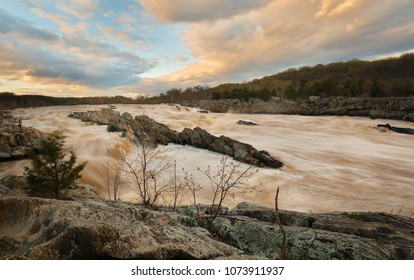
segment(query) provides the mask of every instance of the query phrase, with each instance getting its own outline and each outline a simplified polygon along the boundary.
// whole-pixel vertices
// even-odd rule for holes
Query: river
[[[247,183],[258,188],[254,190],[239,190],[227,198],[224,204],[230,208],[243,200],[267,207],[273,207],[275,191],[280,187],[279,208],[307,212],[350,211],[380,211],[388,213],[398,213],[409,216],[414,216],[414,136],[380,131],[375,128],[378,123],[389,123],[394,126],[414,128],[414,124],[401,121],[387,120],[373,120],[359,117],[276,115],[260,115],[211,113],[207,114],[199,113],[196,109],[165,105],[115,105],[120,112],[127,111],[133,115],[145,114],[179,132],[186,127],[192,128],[198,126],[217,136],[224,135],[252,145],[258,149],[268,151],[274,157],[286,164],[279,170],[261,168]],[[101,109],[106,106],[84,106],[46,107],[24,109],[28,117],[24,122],[24,126],[32,126],[47,133],[57,129],[63,130],[67,146],[75,152],[80,162],[89,161],[80,181],[97,186],[100,194],[107,197],[105,167],[107,162],[116,160],[108,154],[118,147],[132,149],[126,138],[121,138],[119,133],[108,133],[105,126],[99,126],[68,118],[69,112]],[[165,148],[167,154],[173,155],[177,158],[179,174],[182,168],[193,174],[204,187],[199,194],[199,202],[208,203],[211,192],[207,179],[196,168],[206,169],[208,165],[215,167],[219,162],[222,155],[186,146],[169,145]],[[23,173],[24,167],[30,162],[26,160],[0,164],[0,178],[14,174],[18,175]],[[137,194],[129,184],[123,188],[122,199],[136,201]],[[239,120],[255,121],[259,126],[243,126],[235,124]],[[239,168],[248,168],[245,164]]]

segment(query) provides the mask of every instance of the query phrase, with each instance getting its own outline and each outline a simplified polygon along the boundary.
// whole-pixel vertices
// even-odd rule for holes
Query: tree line
[[[84,97],[80,98],[70,97],[53,97],[38,95],[19,95],[9,92],[0,93],[0,109],[9,109],[24,107],[95,104],[154,104],[167,103],[196,104],[199,100],[220,99],[233,99],[246,100],[254,98],[267,101],[274,97],[285,99],[296,100],[306,99],[310,96],[338,96],[357,97],[361,96],[378,97],[401,97],[414,96],[414,53],[408,53],[397,57],[373,61],[366,61],[355,59],[343,62],[337,62],[324,65],[320,64],[312,67],[308,66],[297,68],[292,68],[280,73],[253,80],[249,82],[223,84],[211,88],[207,86],[198,85],[184,89],[178,88],[173,88],[153,96],[141,96],[134,99],[122,96]]]

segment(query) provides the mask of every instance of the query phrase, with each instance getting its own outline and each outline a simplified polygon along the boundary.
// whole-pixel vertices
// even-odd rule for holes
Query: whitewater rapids
[[[378,131],[375,126],[380,123],[389,123],[393,126],[414,128],[414,124],[401,121],[387,120],[374,120],[357,117],[278,115],[257,115],[212,113],[206,114],[198,113],[196,109],[165,105],[116,105],[119,112],[127,111],[133,115],[144,114],[178,131],[187,127],[192,128],[198,126],[217,136],[224,135],[252,145],[259,150],[265,150],[286,165],[278,170],[261,168],[248,182],[251,186],[258,186],[257,190],[238,190],[224,202],[226,206],[231,207],[242,201],[246,201],[268,207],[273,207],[275,191],[280,186],[279,208],[307,212],[350,211],[379,211],[389,213],[398,213],[409,216],[414,215],[414,136]],[[107,160],[114,161],[113,151],[120,147],[127,150],[132,148],[127,139],[120,137],[120,133],[108,133],[105,126],[99,126],[68,118],[68,114],[75,111],[97,110],[106,106],[84,106],[45,107],[24,109],[29,118],[22,123],[26,126],[32,126],[46,133],[60,128],[66,137],[66,145],[76,153],[79,162],[88,161],[80,181],[97,186],[101,196],[107,197],[105,168]],[[179,174],[183,168],[190,173],[205,187],[200,191],[198,202],[209,203],[211,194],[210,187],[207,180],[196,168],[205,169],[209,166],[216,167],[222,155],[190,147],[169,144],[166,148],[167,153],[175,156],[179,165],[177,169]],[[0,163],[0,178],[9,175],[21,175],[29,160]],[[133,201],[137,199],[136,193],[130,185],[123,188],[122,199]],[[259,126],[243,126],[235,124],[239,120],[255,121]]]

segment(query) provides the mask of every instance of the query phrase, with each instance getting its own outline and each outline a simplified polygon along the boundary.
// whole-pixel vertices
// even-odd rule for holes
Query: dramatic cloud
[[[19,93],[39,91],[74,95],[101,94],[124,94],[128,95],[163,92],[172,87],[186,87],[201,84],[215,85],[226,82],[239,82],[279,72],[288,68],[355,58],[366,59],[386,56],[414,50],[414,2],[410,0],[235,0],[66,0],[59,1],[48,0],[3,0],[0,12],[0,83],[2,90],[15,91]]]
[[[160,22],[195,22],[207,20],[212,20],[223,19],[261,7],[271,0],[228,0],[224,1],[220,0],[177,0],[173,1],[167,0],[141,0],[140,2],[146,7],[148,11],[155,15]]]
[[[408,0],[396,1],[384,1],[364,0],[356,1],[324,0],[320,1],[314,0],[307,1],[299,0],[274,0],[264,6],[243,12],[230,18],[212,22],[194,22],[189,24],[184,36],[186,45],[193,51],[193,55],[199,59],[196,63],[165,78],[171,81],[201,80],[208,81],[215,77],[217,82],[230,81],[248,77],[252,78],[276,72],[294,66],[370,56],[398,51],[414,49],[414,3]],[[155,13],[163,21],[165,14]]]
[[[125,42],[136,41],[140,39],[121,31],[96,25],[96,29],[106,36],[113,39],[105,41],[88,30],[92,29],[88,23],[83,21],[73,22],[67,15],[49,13],[37,7],[32,10],[40,17],[50,20],[59,26],[59,30],[55,32],[35,27],[32,23],[9,14],[4,10],[0,10],[0,37],[2,44],[0,51],[0,77],[12,80],[20,80],[26,83],[52,85],[67,85],[101,89],[140,82],[138,75],[148,70],[152,65],[142,58],[124,48],[111,43],[114,39]],[[84,1],[87,8],[96,8],[93,1]]]

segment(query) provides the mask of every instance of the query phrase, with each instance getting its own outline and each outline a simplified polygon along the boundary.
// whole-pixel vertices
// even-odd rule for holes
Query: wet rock
[[[254,122],[250,121],[239,120],[238,122],[237,120],[237,124],[240,125],[253,126],[257,126],[258,124]]]
[[[384,131],[384,129],[398,133],[414,135],[414,129],[408,128],[403,128],[391,126],[391,125],[387,123],[388,124],[378,124],[377,127],[382,131]]]
[[[103,110],[92,112],[74,112],[68,116],[85,121],[108,125],[107,130],[111,132],[122,131],[127,135],[134,135],[141,142],[166,145],[170,143],[185,145],[190,145],[197,148],[205,149],[230,156],[239,161],[258,166],[266,166],[274,168],[279,168],[283,166],[283,163],[275,159],[268,153],[264,151],[259,151],[250,145],[224,136],[217,137],[199,127],[193,129],[187,128],[178,133],[167,126],[152,119],[144,115],[133,117],[127,113],[122,114],[108,109],[101,109]]]

